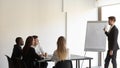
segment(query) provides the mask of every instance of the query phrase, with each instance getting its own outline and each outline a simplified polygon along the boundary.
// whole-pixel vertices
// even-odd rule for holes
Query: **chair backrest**
[[[8,63],[8,67],[11,68],[15,68],[14,65],[14,63],[8,55],[4,55],[7,57]]]
[[[20,59],[16,59],[17,68],[27,68],[27,67],[24,61]]]
[[[73,68],[72,63],[72,61],[70,60],[63,60],[65,61],[60,61],[56,63],[55,68]]]
[[[16,58],[13,59],[15,60],[11,59],[8,55],[4,55],[7,57],[8,63],[9,68],[27,68],[25,62],[23,60]]]

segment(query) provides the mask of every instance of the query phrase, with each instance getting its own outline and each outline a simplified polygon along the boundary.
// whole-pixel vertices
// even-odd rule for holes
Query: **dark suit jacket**
[[[41,57],[37,55],[34,48],[30,47],[28,52],[25,54],[23,54],[23,59],[25,62],[28,68],[35,68],[34,65],[35,67],[34,62],[34,61],[42,59]]]
[[[118,30],[116,26],[114,25],[110,31],[111,32],[105,32],[106,36],[107,34],[108,40],[108,49],[110,50],[114,50],[112,51],[117,50],[119,49],[119,48],[117,40],[118,38]]]
[[[12,60],[19,58],[17,59],[21,59],[22,55],[22,50],[20,46],[21,45],[14,45],[13,52],[11,58],[12,59],[14,59]]]

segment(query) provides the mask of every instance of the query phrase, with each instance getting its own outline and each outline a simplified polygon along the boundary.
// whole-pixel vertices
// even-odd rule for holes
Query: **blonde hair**
[[[57,41],[57,54],[59,59],[61,60],[65,60],[67,56],[67,52],[68,54],[66,47],[66,39],[62,36],[60,36]]]

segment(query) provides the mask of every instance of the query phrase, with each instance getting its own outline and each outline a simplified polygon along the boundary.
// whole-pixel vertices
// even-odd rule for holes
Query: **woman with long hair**
[[[27,68],[36,68],[36,65],[33,63],[37,60],[36,59],[38,60],[43,59],[41,57],[37,55],[34,48],[32,47],[34,43],[34,38],[32,36],[28,36],[26,40],[25,45],[23,49],[23,59],[25,62],[27,66]]]
[[[54,52],[53,57],[52,55],[52,60],[55,61],[56,64],[58,61],[63,61],[67,59],[69,59],[69,49],[66,48],[66,39],[62,36],[60,36],[57,41],[57,48]]]

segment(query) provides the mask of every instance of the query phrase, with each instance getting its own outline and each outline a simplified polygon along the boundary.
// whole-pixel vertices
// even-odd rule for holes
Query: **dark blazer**
[[[35,68],[34,62],[37,60],[43,59],[41,57],[37,55],[34,48],[30,47],[27,53],[25,54],[23,54],[23,59],[25,62],[28,68]]]
[[[116,26],[114,25],[110,31],[111,32],[105,32],[106,36],[107,34],[108,40],[108,49],[110,50],[114,50],[112,51],[117,50],[119,49],[119,48],[117,40],[118,38],[118,30]]]
[[[13,60],[18,58],[19,59],[23,58],[22,57],[22,50],[20,46],[21,45],[14,45],[13,52],[11,58],[12,60],[13,58]]]

